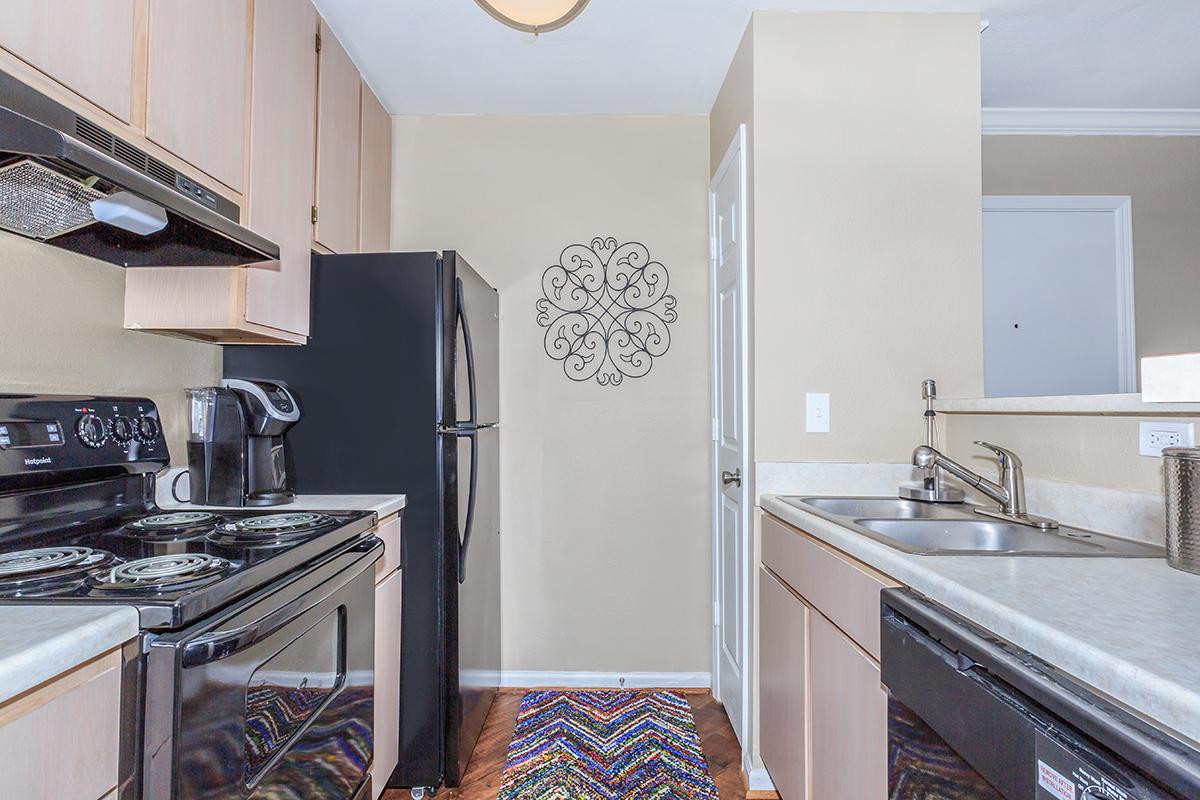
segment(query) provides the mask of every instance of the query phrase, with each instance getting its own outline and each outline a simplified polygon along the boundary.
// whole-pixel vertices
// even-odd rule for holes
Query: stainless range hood
[[[200,181],[186,175],[8,75],[0,71],[0,228],[125,267],[154,266],[235,266],[280,258],[278,245],[239,225],[239,207]],[[165,227],[151,234],[140,234],[94,219],[91,203],[107,197],[117,202],[131,194],[138,207],[165,211]]]

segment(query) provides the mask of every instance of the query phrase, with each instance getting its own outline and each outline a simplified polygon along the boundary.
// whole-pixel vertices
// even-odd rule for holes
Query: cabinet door
[[[765,569],[760,571],[760,661],[761,755],[775,786],[783,800],[806,800],[808,764],[808,636],[810,609]]]
[[[391,118],[368,85],[363,81],[362,88],[360,206],[360,234],[359,251],[364,252],[387,252],[390,248],[391,154]]]
[[[135,0],[106,0],[102,3],[91,0],[7,0],[4,5],[3,21],[0,25],[0,46],[7,50],[56,81],[126,123],[131,122],[133,69],[135,46]]]
[[[5,704],[0,706],[0,751],[3,755],[3,766],[0,770],[0,798],[48,798],[68,800],[102,798],[118,784],[121,735],[121,652],[113,650]]]
[[[399,692],[400,670],[400,631],[402,572],[396,571],[376,586],[375,638],[374,760],[371,769],[373,787],[377,797],[382,792],[399,759]]]
[[[177,0],[150,0],[149,19],[146,125],[148,138],[241,194],[245,180],[247,117],[246,99],[249,76],[249,0],[211,0],[207,2],[181,2]]]
[[[317,63],[315,37],[319,21],[315,8],[306,0],[256,0],[254,7],[252,112],[251,117],[251,174],[248,221],[250,228],[279,244],[282,258],[271,266],[247,269],[246,317],[249,322],[301,334],[308,334],[312,229],[311,216],[315,154]]]
[[[319,67],[316,191],[317,217],[314,240],[334,253],[352,253],[358,250],[358,204],[361,142],[360,132],[361,79],[355,66],[328,26],[322,21]]]
[[[887,797],[887,696],[881,685],[879,666],[821,614],[812,613],[810,630],[811,766],[812,797],[822,800],[863,800]]]

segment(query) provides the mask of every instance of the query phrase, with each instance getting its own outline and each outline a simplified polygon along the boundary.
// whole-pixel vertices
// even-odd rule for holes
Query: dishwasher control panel
[[[1125,770],[1109,755],[1101,755],[1082,744],[1056,740],[1039,731],[1036,737],[1037,783],[1036,800],[1174,800],[1172,796],[1148,784],[1137,775]]]

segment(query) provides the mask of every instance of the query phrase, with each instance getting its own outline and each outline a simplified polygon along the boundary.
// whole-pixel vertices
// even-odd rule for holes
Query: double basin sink
[[[863,535],[904,552],[923,555],[1005,555],[1071,557],[1164,557],[1164,550],[1152,545],[1066,526],[1048,530],[986,517],[974,513],[975,506],[967,504],[933,504],[897,498],[875,497],[782,497],[784,502],[849,528]]]

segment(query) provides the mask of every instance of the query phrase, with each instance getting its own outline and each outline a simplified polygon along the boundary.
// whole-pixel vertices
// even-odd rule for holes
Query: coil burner
[[[105,551],[76,546],[62,546],[31,549],[0,554],[0,596],[46,596],[77,586],[88,572],[108,566],[116,560],[112,554]]]
[[[211,512],[195,511],[179,511],[152,515],[127,524],[124,528],[125,532],[142,537],[150,537],[156,539],[177,539],[200,535],[211,531],[221,519]]]
[[[310,512],[292,512],[251,517],[221,524],[211,538],[224,544],[239,544],[253,546],[269,546],[313,535],[326,529],[337,522],[334,518],[327,515]]]
[[[183,553],[150,557],[119,564],[104,572],[90,577],[89,582],[97,588],[108,590],[153,589],[160,590],[177,588],[218,577],[230,569],[231,563],[225,559],[202,553]]]

